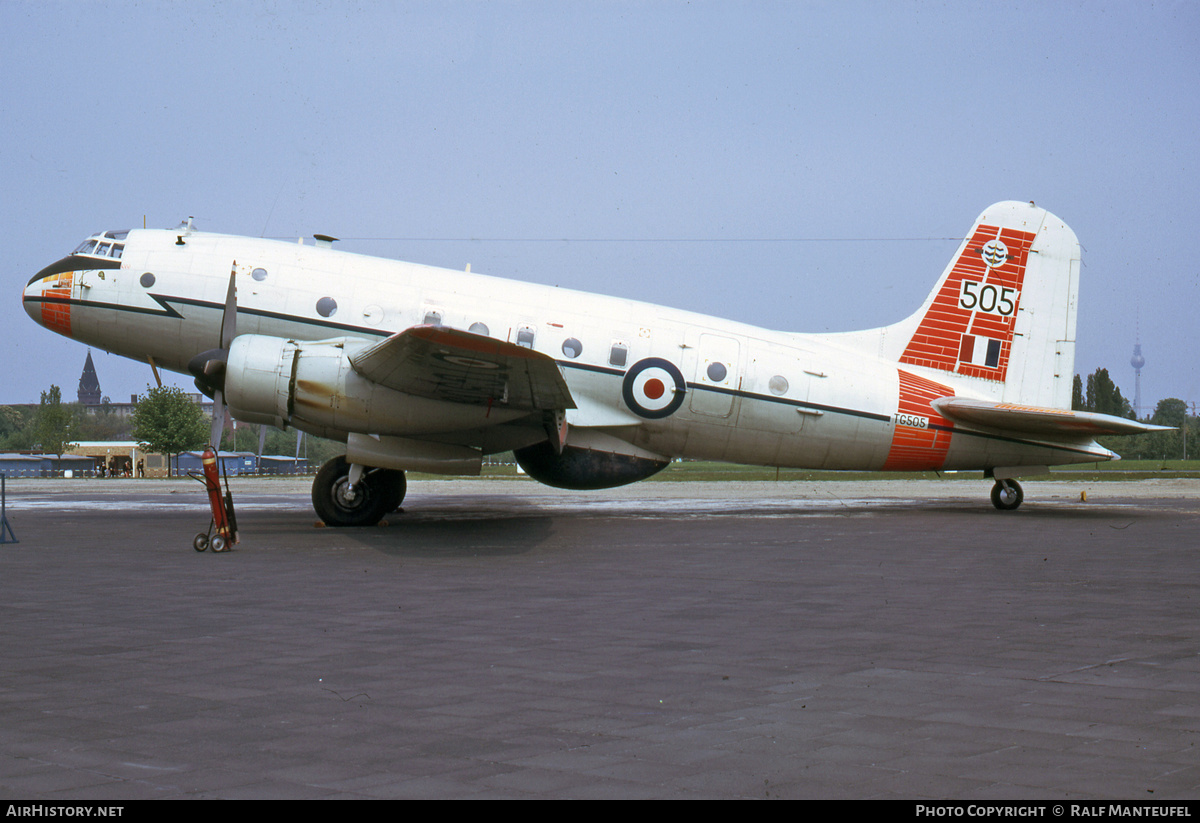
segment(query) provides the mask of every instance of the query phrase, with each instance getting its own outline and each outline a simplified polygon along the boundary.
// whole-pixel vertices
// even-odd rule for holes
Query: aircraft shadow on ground
[[[403,513],[393,513],[379,526],[359,528],[315,528],[311,517],[299,521],[290,516],[285,520],[276,517],[260,518],[248,513],[241,521],[242,549],[252,551],[256,542],[263,545],[285,543],[290,539],[313,548],[354,545],[399,557],[452,558],[511,556],[525,554],[544,545],[553,531],[554,518],[543,515],[506,517],[471,514],[414,517],[408,520]]]
[[[554,517],[541,515],[537,516],[459,520],[449,519],[434,521],[404,521],[402,516],[392,521],[392,525],[380,531],[379,547],[387,554],[417,557],[459,557],[521,555],[540,547],[547,541],[553,530]]]

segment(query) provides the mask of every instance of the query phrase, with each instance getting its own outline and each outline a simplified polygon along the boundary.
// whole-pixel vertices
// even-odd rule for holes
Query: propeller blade
[[[214,450],[219,453],[221,439],[223,431],[226,413],[226,408],[223,397],[223,392],[219,389],[214,392],[213,399],[212,427],[211,432],[211,444]]]
[[[212,388],[213,414],[211,436],[213,449],[219,452],[227,409],[224,399],[225,374],[229,348],[236,335],[237,302],[236,291],[236,261],[234,261],[230,275],[225,304],[222,314],[219,342],[220,348],[196,356],[189,364],[189,370],[196,375],[197,386]]]
[[[225,304],[222,316],[219,347],[227,351],[232,341],[236,336],[236,320],[237,310],[236,287],[236,262],[235,260],[230,276]]]

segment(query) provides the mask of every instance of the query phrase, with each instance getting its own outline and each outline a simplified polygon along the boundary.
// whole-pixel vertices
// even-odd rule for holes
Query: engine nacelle
[[[549,486],[574,490],[590,490],[610,488],[628,484],[647,478],[667,467],[669,458],[646,451],[618,438],[591,429],[571,428],[561,454],[547,441],[513,451],[517,462],[530,477]]]
[[[364,378],[353,369],[349,357],[373,343],[359,338],[337,338],[319,341],[300,341],[261,335],[240,335],[231,344],[226,367],[224,397],[234,418],[245,422],[267,424],[282,428],[289,425],[313,434],[344,440],[350,432],[400,436],[433,434],[460,431],[502,423],[523,416],[528,412],[437,400],[399,392]]]

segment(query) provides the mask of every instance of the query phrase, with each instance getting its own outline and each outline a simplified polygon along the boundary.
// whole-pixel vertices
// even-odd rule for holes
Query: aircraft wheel
[[[349,466],[343,455],[327,461],[318,472],[314,480],[312,490],[312,501],[317,514],[330,527],[357,527],[374,525],[403,498],[403,485],[397,494],[395,479],[389,479],[389,474],[398,474],[403,481],[403,472],[365,471],[352,493],[349,488]]]
[[[1004,480],[997,480],[991,492],[991,500],[996,509],[1004,511],[1009,511],[1017,509],[1023,501],[1023,491],[1019,483],[1014,480],[1008,479]]]
[[[214,553],[219,553],[227,550],[226,541],[222,536],[218,535],[212,538],[209,545]]]
[[[208,535],[205,533],[198,533],[193,540],[193,548],[198,552],[203,552],[208,548],[209,542]]]
[[[386,511],[390,512],[399,509],[406,495],[406,477],[404,471],[381,469],[372,474],[372,478],[378,477],[386,486],[388,498],[388,506]]]

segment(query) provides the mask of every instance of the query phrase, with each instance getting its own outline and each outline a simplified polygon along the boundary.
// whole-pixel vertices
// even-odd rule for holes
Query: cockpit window
[[[124,247],[123,242],[126,238],[129,231],[108,231],[101,233],[97,233],[81,244],[71,253],[75,255],[86,255],[121,259]]]

